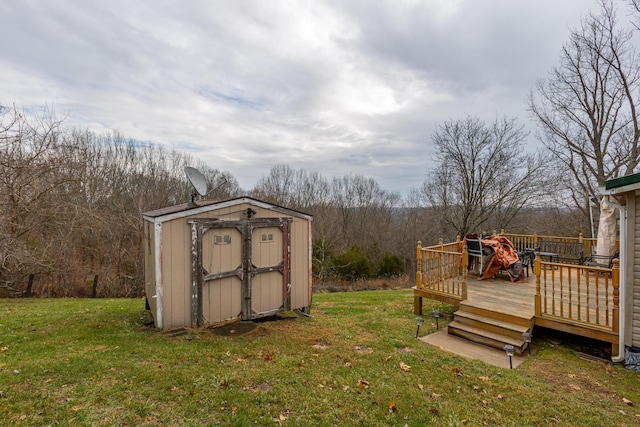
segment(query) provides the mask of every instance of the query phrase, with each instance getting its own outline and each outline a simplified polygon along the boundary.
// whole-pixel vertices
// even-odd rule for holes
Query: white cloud
[[[248,189],[276,163],[287,163],[331,176],[358,172],[375,178],[386,189],[402,191],[421,185],[430,155],[430,138],[436,124],[474,114],[488,120],[505,115],[527,119],[523,100],[530,88],[556,63],[560,47],[567,38],[569,26],[575,26],[594,4],[580,0],[544,0],[533,2],[456,0],[384,1],[332,0],[312,2],[288,1],[196,1],[142,0],[138,1],[60,0],[53,2],[26,0],[0,3],[4,23],[0,28],[0,74],[0,103],[30,107],[48,104],[70,115],[73,122],[97,130],[118,130],[128,137],[162,144],[197,155],[212,167],[230,170]]]

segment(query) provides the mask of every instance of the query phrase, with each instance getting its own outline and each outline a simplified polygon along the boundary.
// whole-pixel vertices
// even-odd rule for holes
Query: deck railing
[[[523,251],[526,249],[538,248],[540,239],[541,240],[560,242],[577,242],[582,243],[584,250],[584,254],[586,257],[595,253],[595,248],[597,244],[597,239],[585,237],[581,234],[577,237],[570,237],[550,236],[533,234],[532,235],[505,233],[502,229],[501,234],[508,238],[513,243],[516,250]]]
[[[619,332],[619,260],[614,260],[612,268],[607,268],[547,262],[541,261],[538,254],[534,264],[534,271],[536,275],[536,293],[535,312],[536,316],[544,316],[557,319],[568,320],[575,324],[586,325],[612,332]]]
[[[439,245],[423,248],[419,242],[416,250],[417,262],[416,285],[416,289],[427,290],[437,292],[455,299],[461,300],[466,299],[467,295],[466,286],[467,274],[468,256],[459,239],[458,241],[446,244],[440,243]]]

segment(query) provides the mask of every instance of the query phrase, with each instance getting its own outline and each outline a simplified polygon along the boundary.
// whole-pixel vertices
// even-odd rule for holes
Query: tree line
[[[590,13],[571,34],[561,53],[559,65],[537,83],[526,102],[538,125],[537,136],[543,147],[535,151],[528,148],[529,135],[516,118],[506,117],[487,123],[472,115],[439,123],[428,142],[434,147],[433,168],[425,171],[424,181],[404,195],[383,189],[373,178],[353,174],[331,177],[282,164],[275,166],[250,189],[242,189],[231,173],[211,168],[189,155],[132,139],[116,132],[99,134],[85,129],[69,128],[52,110],[24,111],[15,106],[0,109],[0,297],[26,291],[45,296],[139,296],[143,291],[142,212],[186,202],[190,191],[182,169],[188,165],[199,169],[215,192],[208,197],[222,199],[246,195],[313,215],[313,270],[315,282],[353,280],[413,273],[416,241],[429,245],[469,233],[505,229],[511,232],[562,235],[590,234],[594,198],[606,180],[637,171],[640,160],[640,124],[637,101],[640,94],[639,60],[633,45],[633,30],[619,25],[612,1],[600,0],[600,14]],[[640,2],[628,1],[634,16],[640,16]]]
[[[35,296],[138,296],[143,292],[142,212],[187,202],[191,191],[183,169],[187,165],[199,168],[215,192],[208,198],[223,199],[245,195],[313,215],[313,270],[316,281],[353,280],[401,275],[412,271],[416,241],[432,245],[440,238],[454,239],[460,228],[442,221],[442,210],[424,205],[421,191],[412,192],[405,197],[383,189],[373,178],[353,174],[328,178],[319,173],[296,169],[284,164],[276,165],[250,189],[241,189],[231,173],[211,168],[189,155],[131,139],[115,132],[104,134],[68,127],[51,110],[38,113],[22,111],[15,107],[3,107],[0,111],[0,216],[0,291],[5,295],[28,289]],[[481,224],[498,229],[510,223],[496,216],[493,221],[487,219]]]

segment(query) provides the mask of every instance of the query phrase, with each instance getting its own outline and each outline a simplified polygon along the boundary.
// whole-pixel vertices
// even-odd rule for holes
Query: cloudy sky
[[[36,109],[46,105],[68,116],[67,123],[102,132],[116,130],[129,137],[193,154],[213,168],[230,171],[247,190],[274,165],[284,163],[331,177],[353,173],[374,177],[384,189],[403,192],[421,186],[430,163],[433,130],[446,120],[477,116],[489,122],[504,116],[519,118],[528,131],[535,132],[523,101],[538,80],[557,64],[561,45],[590,9],[599,10],[594,0],[227,0],[108,0],[5,0],[0,3],[0,104]]]

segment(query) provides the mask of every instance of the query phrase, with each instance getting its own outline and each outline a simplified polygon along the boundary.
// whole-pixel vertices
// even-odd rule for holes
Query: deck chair
[[[598,267],[608,268],[612,268],[614,259],[619,258],[619,253],[617,250],[614,255],[610,256],[601,255],[597,255],[597,252],[587,257],[583,264],[584,265]]]
[[[466,239],[467,251],[469,256],[479,258],[479,269],[478,274],[482,274],[483,268],[483,256],[484,258],[481,240],[479,238],[467,237]]]

